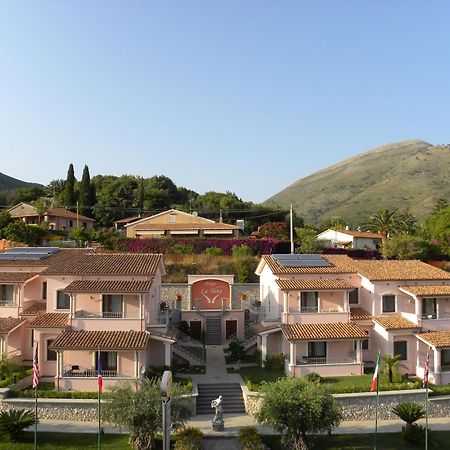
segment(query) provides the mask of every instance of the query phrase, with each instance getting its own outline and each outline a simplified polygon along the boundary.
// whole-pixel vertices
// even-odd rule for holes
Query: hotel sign
[[[193,309],[200,306],[200,309],[222,309],[223,305],[230,309],[230,288],[229,284],[221,280],[207,279],[209,280],[201,280],[193,283],[191,293],[191,306]]]

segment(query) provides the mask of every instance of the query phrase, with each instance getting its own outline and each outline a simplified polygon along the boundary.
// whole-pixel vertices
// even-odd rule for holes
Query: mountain
[[[384,208],[408,211],[420,220],[431,212],[435,203],[438,198],[450,199],[450,145],[433,145],[420,140],[411,140],[381,146],[343,161],[297,181],[267,200],[262,204],[287,208],[292,203],[296,213],[303,218],[307,224],[317,224],[324,219],[339,215],[347,224],[355,226],[374,212]]]
[[[0,191],[8,191],[15,190],[21,188],[29,188],[35,186],[40,186],[39,184],[26,182],[13,178],[2,173],[0,173]]]

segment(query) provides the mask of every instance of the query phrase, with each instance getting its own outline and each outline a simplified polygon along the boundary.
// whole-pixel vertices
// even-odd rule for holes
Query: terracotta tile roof
[[[87,251],[70,254],[53,262],[42,273],[48,275],[73,275],[121,275],[154,276],[163,256],[159,254],[137,253],[112,253]]]
[[[46,312],[46,303],[44,302],[36,302],[22,311],[21,315],[34,315],[44,313]]]
[[[135,225],[131,224],[128,226],[135,231],[158,231],[162,230],[166,231],[193,230],[214,230],[223,229],[232,230],[241,229],[238,226],[224,223],[208,222],[203,223],[151,223],[147,224],[145,223],[140,223]]]
[[[351,290],[356,288],[348,282],[342,279],[314,279],[292,280],[277,279],[276,282],[281,290]]]
[[[0,275],[0,283],[20,283],[25,282],[25,281],[38,275],[38,273],[12,272],[1,272]]]
[[[8,334],[15,328],[22,323],[26,322],[25,321],[24,319],[9,317],[5,317],[7,318],[0,318],[0,335],[4,335]]]
[[[394,314],[392,315],[387,315],[377,316],[373,317],[373,322],[377,323],[387,330],[410,329],[416,329],[421,327],[413,323],[402,316],[398,314]]]
[[[450,348],[450,331],[432,331],[416,334],[415,336],[419,338],[435,348]]]
[[[342,230],[336,230],[332,230],[335,231],[349,235],[355,237],[367,238],[378,239],[382,239],[383,237],[381,234],[369,232],[362,231]]]
[[[351,320],[372,320],[373,316],[367,311],[363,308],[359,307],[352,307],[350,311],[350,316]]]
[[[135,217],[131,217],[120,219],[113,222],[116,224],[126,224],[142,219],[142,217],[140,216],[133,216]]]
[[[278,274],[308,274],[317,273],[321,274],[352,273],[357,273],[357,269],[354,260],[346,255],[320,255],[333,265],[330,267],[284,267],[280,265],[269,255],[263,255],[263,259],[267,264],[273,273]]]
[[[36,316],[31,322],[29,326],[31,328],[63,328],[69,326],[68,319],[69,315],[66,313],[43,313]]]
[[[419,280],[450,280],[450,273],[417,260],[354,260],[360,274],[372,281],[376,281]]]
[[[51,216],[63,217],[64,218],[76,220],[83,221],[88,221],[95,222],[95,219],[79,214],[77,215],[76,213],[69,211],[64,208],[50,208],[46,211],[46,215]]]
[[[148,345],[150,341],[150,336],[147,332],[131,331],[85,331],[66,331],[61,333],[52,343],[51,348],[55,349],[72,350],[136,350],[145,349]]]
[[[420,286],[401,286],[400,289],[407,292],[417,296],[437,297],[441,296],[450,297],[450,285],[422,285]]]
[[[78,280],[69,284],[63,291],[70,293],[103,293],[107,294],[112,293],[149,293],[152,282],[148,281],[115,280],[91,281],[93,280]]]
[[[343,323],[339,322],[337,323],[298,324],[282,324],[281,327],[283,334],[286,339],[291,341],[300,340],[317,340],[350,339],[366,339],[368,334],[354,323]]]

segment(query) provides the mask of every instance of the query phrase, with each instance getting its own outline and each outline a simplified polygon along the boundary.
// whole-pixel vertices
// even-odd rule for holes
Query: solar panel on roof
[[[7,261],[37,261],[42,260],[55,253],[60,249],[57,247],[17,247],[10,249],[6,250],[5,252],[0,254],[0,260]]]
[[[331,267],[332,265],[325,259],[321,255],[315,254],[276,254],[271,256],[277,263],[283,267]]]

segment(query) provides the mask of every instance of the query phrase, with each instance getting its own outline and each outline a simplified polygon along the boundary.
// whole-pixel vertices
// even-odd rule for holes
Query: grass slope
[[[418,140],[414,140],[385,145],[361,154],[315,173],[294,183],[267,200],[264,204],[280,206],[286,208],[292,203],[297,213],[309,223],[317,223],[326,218],[333,216],[340,216],[350,225],[354,226],[367,217],[369,212],[377,211],[383,208],[408,210],[420,219],[431,211],[437,198],[450,198],[450,146],[433,146],[426,142]]]

